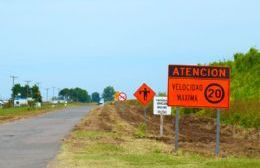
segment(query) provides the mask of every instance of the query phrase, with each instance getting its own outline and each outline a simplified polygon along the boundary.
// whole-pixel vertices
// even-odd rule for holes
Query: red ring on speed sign
[[[121,101],[126,101],[127,99],[127,95],[123,92],[122,91],[119,95],[118,100]]]
[[[207,101],[213,104],[216,104],[220,102],[224,99],[225,95],[225,93],[224,88],[220,85],[216,83],[211,83],[213,84],[208,85],[206,89],[205,90],[204,94]]]

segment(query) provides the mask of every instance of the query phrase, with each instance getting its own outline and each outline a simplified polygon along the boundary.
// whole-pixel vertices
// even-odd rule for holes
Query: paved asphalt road
[[[58,112],[48,113],[44,115],[28,119],[21,120],[6,124],[0,125],[0,168],[46,168],[47,164],[55,157],[58,152],[60,147],[61,141],[70,131],[77,122],[90,111],[91,107],[86,107],[68,108],[64,110],[59,110]]]

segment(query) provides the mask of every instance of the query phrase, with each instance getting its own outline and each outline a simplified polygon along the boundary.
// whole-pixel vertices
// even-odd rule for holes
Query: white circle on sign
[[[127,95],[125,93],[121,92],[119,95],[118,100],[121,101],[126,101],[127,99]]]

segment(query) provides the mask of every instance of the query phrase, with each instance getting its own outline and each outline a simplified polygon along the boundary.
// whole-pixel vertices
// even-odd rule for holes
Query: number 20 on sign
[[[196,66],[177,65],[169,65],[168,78],[168,105],[173,106],[201,108],[229,108],[230,90],[230,69],[227,67]]]

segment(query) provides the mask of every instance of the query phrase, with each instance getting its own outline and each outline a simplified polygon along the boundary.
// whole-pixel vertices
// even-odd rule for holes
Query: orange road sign
[[[211,108],[229,108],[230,94],[230,68],[226,67],[199,66],[179,65],[169,65],[168,78],[168,105],[171,106],[189,107],[200,108],[204,107]]]
[[[115,91],[114,97],[114,101],[119,101],[119,97],[120,93],[118,90],[116,93]]]
[[[153,101],[154,95],[155,97],[155,92],[146,84],[144,83],[135,93],[134,95],[140,103],[144,105],[145,107],[152,99]]]

